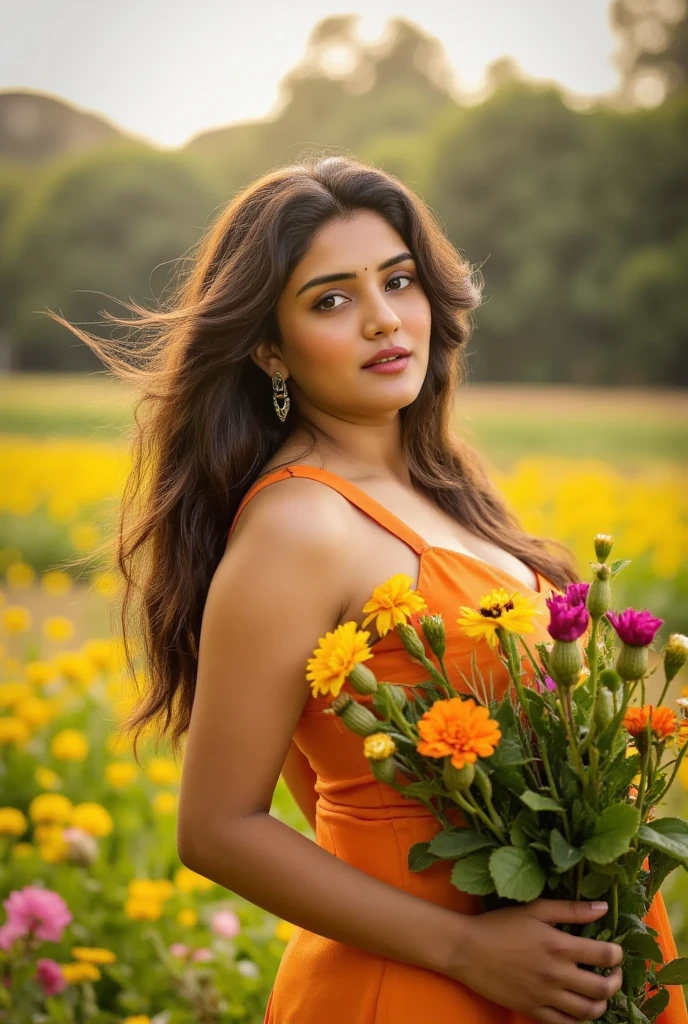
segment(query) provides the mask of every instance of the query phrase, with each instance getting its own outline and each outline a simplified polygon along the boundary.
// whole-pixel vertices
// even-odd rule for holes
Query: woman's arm
[[[315,790],[315,783],[318,775],[313,771],[307,758],[292,740],[281,774],[294,800],[315,833],[316,827],[316,807],[318,800],[318,796]]]

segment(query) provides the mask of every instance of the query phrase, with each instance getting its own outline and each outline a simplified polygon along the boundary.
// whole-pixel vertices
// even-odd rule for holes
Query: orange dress
[[[416,874],[407,867],[407,852],[413,844],[430,840],[439,830],[439,824],[423,805],[405,798],[373,777],[363,753],[362,738],[348,730],[337,716],[322,714],[332,698],[323,696],[309,697],[293,737],[297,747],[304,753],[317,776],[316,844],[362,871],[425,900],[470,915],[482,912],[480,898],[459,891],[450,881],[450,862],[439,862]],[[264,1024],[418,1024],[533,1024],[532,1019],[500,1006],[458,982],[436,972],[366,952],[296,926],[286,946],[268,1002]],[[468,692],[455,665],[470,677],[470,655],[476,651],[478,666],[487,681],[492,671],[495,692],[501,696],[510,678],[488,643],[467,638],[455,623],[461,605],[476,606],[485,593],[500,586],[531,594],[543,613],[528,643],[551,639],[545,628],[549,618],[545,599],[553,585],[538,573],[536,592],[505,571],[471,555],[429,545],[420,536],[354,484],[325,469],[298,464],[271,471],[253,484],[242,500],[233,524],[248,500],[263,487],[289,476],[307,477],[332,487],[374,520],[408,545],[420,556],[417,586],[431,613],[443,614],[446,632],[445,664],[456,689]],[[421,666],[411,661],[394,629],[372,645],[374,657],[368,663],[380,680],[410,685],[428,677]],[[665,962],[677,955],[663,899],[658,893],[645,920],[656,929]],[[669,1007],[658,1017],[658,1024],[688,1024],[688,1015],[681,987],[673,986]],[[363,703],[370,702],[345,683],[343,688]]]

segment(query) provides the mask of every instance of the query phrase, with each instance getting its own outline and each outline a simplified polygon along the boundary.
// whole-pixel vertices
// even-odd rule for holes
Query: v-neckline
[[[442,553],[460,559],[464,559],[477,564],[496,575],[505,577],[518,587],[525,589],[536,595],[542,595],[544,577],[534,568],[527,566],[534,574],[536,578],[537,588],[531,586],[501,567],[465,552],[430,544],[411,527],[356,484],[344,477],[329,470],[307,464],[296,463],[282,468],[314,470],[316,474],[322,475],[340,483],[359,496],[361,508],[364,512],[366,505],[377,511],[383,521],[375,520],[385,529],[384,519],[395,525],[398,531],[395,535],[414,549],[419,556],[419,565],[418,576],[420,581],[423,568],[423,557],[433,552]],[[395,533],[391,528],[389,532]]]

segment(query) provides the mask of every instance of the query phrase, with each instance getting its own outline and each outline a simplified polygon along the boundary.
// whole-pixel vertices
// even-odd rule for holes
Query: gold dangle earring
[[[272,376],[273,394],[273,403],[278,416],[283,423],[288,413],[290,405],[290,399],[287,391],[286,384],[280,372],[276,371]],[[281,408],[278,400],[284,400]]]

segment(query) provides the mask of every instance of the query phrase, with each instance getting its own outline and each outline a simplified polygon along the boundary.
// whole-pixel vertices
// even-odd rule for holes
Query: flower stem
[[[475,802],[470,799],[470,796],[464,797],[459,791],[452,791],[452,799],[469,814],[478,817],[490,831],[492,831],[501,843],[505,844],[505,837],[501,829],[497,827]]]

